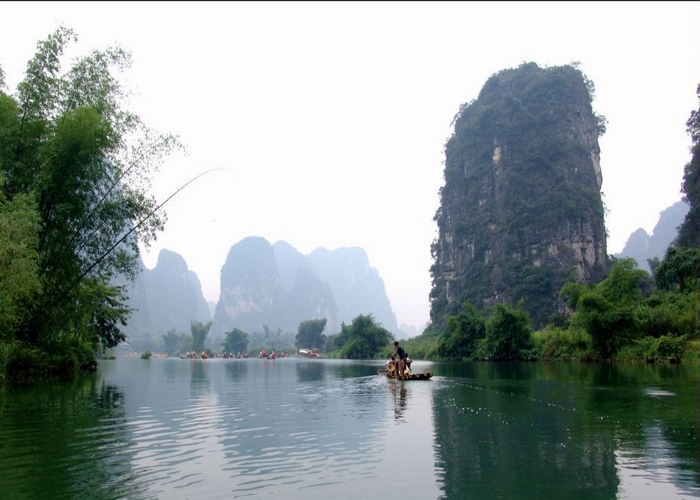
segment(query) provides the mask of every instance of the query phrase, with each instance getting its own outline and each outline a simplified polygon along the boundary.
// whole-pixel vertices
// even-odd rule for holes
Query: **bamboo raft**
[[[410,373],[397,376],[394,372],[384,369],[378,370],[378,374],[383,375],[388,378],[402,380],[428,380],[434,375],[430,372]]]

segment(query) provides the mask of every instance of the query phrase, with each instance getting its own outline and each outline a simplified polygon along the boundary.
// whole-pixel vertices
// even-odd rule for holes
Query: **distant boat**
[[[304,349],[306,348],[302,349],[300,349],[299,348],[298,355],[302,357],[315,358],[319,357],[319,350],[315,348],[309,349]]]

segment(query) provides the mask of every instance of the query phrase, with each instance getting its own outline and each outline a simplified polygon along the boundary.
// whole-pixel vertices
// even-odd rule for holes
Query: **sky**
[[[690,160],[691,141],[685,127],[691,111],[699,109],[696,89],[700,81],[700,2],[202,2],[5,2],[0,17],[0,65],[6,74],[6,92],[13,94],[38,43],[62,25],[74,30],[80,40],[66,51],[65,70],[76,57],[117,45],[131,53],[132,64],[120,78],[133,95],[125,105],[154,130],[179,136],[187,154],[174,153],[153,177],[153,194],[162,202],[192,180],[163,206],[168,218],[165,230],[142,255],[146,268],[153,269],[163,248],[180,254],[199,278],[205,299],[217,302],[220,290],[220,271],[232,246],[249,236],[262,236],[272,244],[282,239],[306,255],[318,248],[362,247],[382,279],[398,323],[422,329],[429,320],[431,244],[437,236],[435,216],[443,183],[444,147],[460,105],[477,98],[484,83],[495,73],[532,61],[543,67],[574,63],[595,84],[594,112],[607,118],[607,132],[600,139],[608,254],[621,252],[630,234],[641,227],[651,234],[662,211],[681,199],[683,168]]]

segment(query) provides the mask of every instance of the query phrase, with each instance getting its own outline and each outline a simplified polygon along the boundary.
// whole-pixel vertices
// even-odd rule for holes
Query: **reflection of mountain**
[[[120,379],[129,397],[125,409],[130,434],[127,439],[138,452],[132,458],[133,476],[155,478],[160,498],[198,498],[194,492],[212,491],[200,485],[207,484],[224,492],[236,491],[235,498],[259,498],[271,496],[283,486],[286,498],[321,498],[308,492],[319,486],[320,476],[330,485],[347,483],[349,466],[366,479],[378,481],[373,468],[360,465],[363,461],[382,456],[384,443],[379,437],[387,408],[369,397],[377,389],[365,387],[369,377],[345,378],[342,363],[288,359],[266,360],[160,360],[153,362],[122,358],[116,362],[129,367]],[[222,493],[213,497],[222,498],[228,495]]]
[[[435,377],[428,382],[398,382],[376,375],[377,363],[340,360],[262,359],[226,359],[192,360],[123,357],[101,361],[95,377],[1,392],[0,436],[7,452],[0,455],[1,499],[156,498],[286,498],[318,500],[396,495],[398,473],[404,499],[468,499],[567,500],[696,498],[700,485],[698,447],[698,369],[692,366],[519,363],[431,363]]]

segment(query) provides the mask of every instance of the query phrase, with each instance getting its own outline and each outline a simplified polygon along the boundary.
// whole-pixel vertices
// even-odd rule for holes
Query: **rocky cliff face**
[[[383,282],[375,269],[370,267],[366,253],[361,248],[341,249],[333,251],[319,249],[305,257],[286,242],[276,242],[274,246],[262,237],[248,237],[232,247],[221,272],[221,293],[214,315],[210,336],[216,338],[235,327],[249,333],[260,332],[266,328],[273,331],[296,332],[300,322],[311,319],[327,319],[325,334],[338,333],[342,322],[349,324],[358,314],[371,314],[390,331],[398,331],[396,320],[385,292]]]
[[[376,321],[392,333],[398,333],[397,321],[387,296],[383,280],[380,276],[378,270],[370,266],[367,254],[362,248],[355,247],[349,248],[345,247],[330,251],[324,248],[320,248],[313,251],[308,258],[318,272],[322,280],[328,284],[338,307],[338,321],[348,325],[359,315],[365,315],[372,314]],[[338,324],[335,332],[340,331],[340,324]]]
[[[485,84],[477,100],[462,106],[455,120],[454,131],[445,148],[445,183],[440,192],[440,206],[435,217],[438,227],[438,237],[432,247],[434,262],[432,267],[431,320],[440,326],[446,314],[457,313],[465,300],[479,307],[501,302],[516,305],[521,298],[538,326],[560,308],[557,292],[566,281],[588,282],[603,277],[607,264],[604,212],[600,191],[602,183],[598,138],[604,131],[604,119],[592,113],[592,84],[573,66],[541,68],[531,63],[493,75]]]

